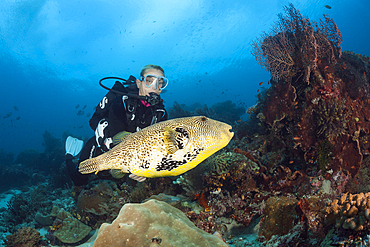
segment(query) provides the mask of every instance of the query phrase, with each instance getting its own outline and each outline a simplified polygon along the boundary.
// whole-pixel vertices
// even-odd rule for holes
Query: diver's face
[[[155,84],[150,87],[148,87],[146,86],[144,81],[140,81],[139,79],[136,79],[137,86],[139,90],[139,95],[144,96],[149,96],[149,93],[153,92],[159,95],[161,95],[160,94],[162,90],[155,88]],[[160,76],[164,76],[164,74],[162,72],[162,71],[155,69],[148,69],[143,76],[147,75],[148,74]]]

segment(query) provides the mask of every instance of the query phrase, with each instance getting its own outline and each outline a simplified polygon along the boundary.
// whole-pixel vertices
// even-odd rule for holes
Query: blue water
[[[89,114],[93,113],[94,108],[107,91],[98,86],[98,79],[107,76],[117,76],[126,78],[131,74],[137,77],[143,65],[151,63],[161,65],[170,81],[167,92],[162,95],[168,110],[175,101],[189,105],[196,102],[209,105],[230,99],[236,103],[251,107],[256,101],[256,95],[260,82],[264,82],[263,86],[268,86],[269,74],[259,66],[250,52],[252,41],[264,31],[268,31],[289,1],[274,1],[262,0],[256,1],[234,0],[230,1],[150,0],[125,1],[117,0],[94,1],[90,0],[32,0],[26,1],[2,0],[0,4],[0,72],[1,84],[0,97],[1,101],[0,114],[0,148],[10,152],[18,153],[27,148],[34,148],[42,152],[44,148],[42,134],[47,131],[57,138],[61,138],[63,132],[68,131],[74,135],[91,136],[94,132],[88,127]],[[312,20],[319,20],[323,14],[330,14],[337,24],[343,36],[342,50],[352,50],[357,53],[370,55],[369,36],[370,19],[367,17],[370,5],[369,1],[331,0],[325,1],[295,0],[290,2],[305,15]],[[84,112],[81,116],[77,113],[86,105]],[[324,5],[331,5],[331,9],[325,8]]]

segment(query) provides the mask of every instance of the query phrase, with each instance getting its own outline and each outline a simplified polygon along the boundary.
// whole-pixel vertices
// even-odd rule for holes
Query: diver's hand
[[[73,155],[69,153],[68,152],[65,156],[66,161],[67,160],[71,160],[74,159]]]

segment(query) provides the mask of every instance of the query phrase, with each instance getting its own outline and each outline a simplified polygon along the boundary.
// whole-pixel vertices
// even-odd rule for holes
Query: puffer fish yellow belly
[[[201,162],[217,151],[226,146],[232,138],[234,133],[230,131],[232,127],[230,125],[202,116],[189,117],[173,119],[155,124],[123,138],[121,142],[109,151],[99,156],[81,162],[79,166],[79,171],[84,174],[110,169],[119,170],[125,173],[131,173],[137,176],[151,178],[155,177],[176,176],[181,174],[195,167]]]

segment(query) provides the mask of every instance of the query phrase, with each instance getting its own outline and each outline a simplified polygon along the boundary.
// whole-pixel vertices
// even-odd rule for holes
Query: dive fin
[[[119,179],[121,178],[126,174],[128,173],[125,173],[119,169],[112,169],[111,168],[110,173],[114,178]]]
[[[167,154],[171,154],[175,153],[178,149],[176,140],[177,132],[174,130],[168,127],[165,127],[164,130],[164,141],[167,153]]]
[[[66,152],[66,154],[72,154],[70,155],[75,156],[79,154],[82,149],[83,145],[83,141],[78,139],[71,136],[68,136],[66,140],[65,146]]]
[[[113,137],[113,146],[114,146],[120,143],[125,138],[129,135],[132,134],[131,132],[123,131],[118,133]]]

